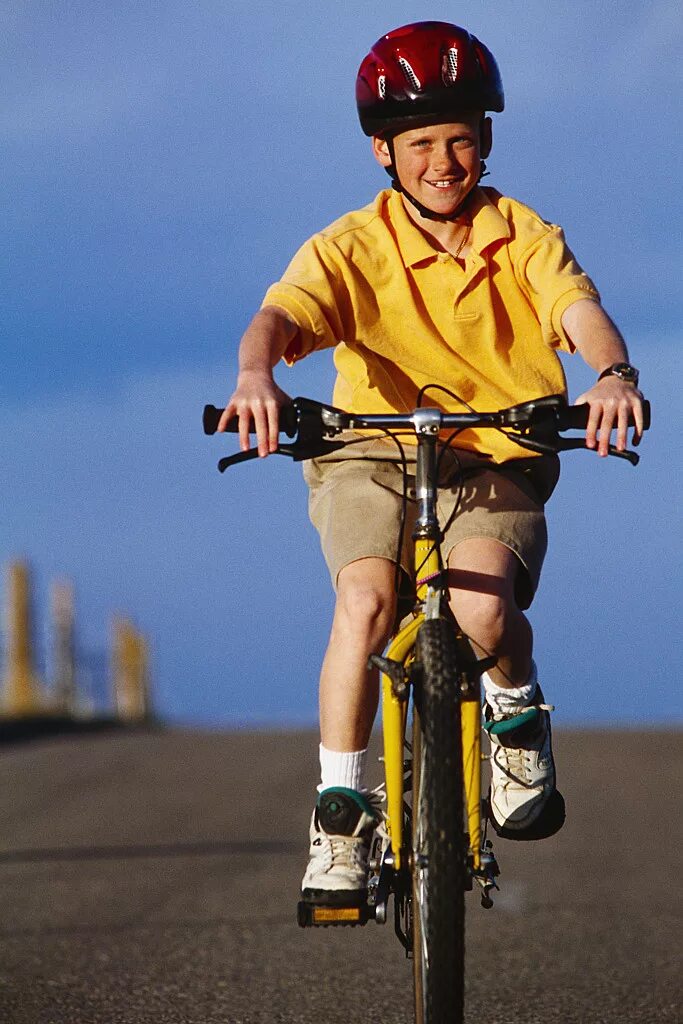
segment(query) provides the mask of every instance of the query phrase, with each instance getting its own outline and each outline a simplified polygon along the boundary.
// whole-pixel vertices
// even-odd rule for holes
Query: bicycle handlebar
[[[444,413],[436,409],[422,408],[412,412],[364,415],[351,413],[302,397],[297,398],[280,410],[280,428],[293,442],[278,445],[277,453],[289,456],[298,461],[312,458],[346,446],[344,441],[335,441],[334,437],[343,430],[383,429],[388,430],[413,429],[418,436],[435,435],[444,430],[459,430],[477,427],[502,428],[511,440],[525,448],[542,453],[552,453],[585,447],[585,438],[561,438],[560,431],[586,428],[590,410],[589,404],[570,406],[562,395],[553,395],[490,413]],[[210,435],[215,433],[224,410],[208,404],[204,409],[203,420],[204,432]],[[258,451],[251,449],[220,460],[218,469],[222,472],[231,465],[257,457]],[[609,455],[627,459],[634,466],[640,457],[633,451],[619,451],[610,444]],[[643,401],[644,430],[650,427],[650,403]],[[232,417],[226,428],[228,432],[238,432],[238,417]],[[631,416],[629,426],[635,425]]]
[[[290,437],[295,437],[297,430],[298,418],[296,404],[301,399],[295,399],[291,405],[283,406],[279,412],[279,429]],[[205,434],[212,435],[217,432],[218,424],[225,409],[206,404],[203,413],[203,428]],[[228,421],[226,432],[237,433],[239,428],[239,420],[236,415]],[[254,432],[252,423],[250,423],[250,432]]]

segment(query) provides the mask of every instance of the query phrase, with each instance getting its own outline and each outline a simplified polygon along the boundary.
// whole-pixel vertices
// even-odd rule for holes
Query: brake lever
[[[343,441],[334,441],[322,438],[307,442],[301,442],[298,440],[291,444],[280,445],[278,449],[278,453],[289,455],[295,462],[304,461],[319,457],[337,450],[344,448],[347,444]]]
[[[558,435],[556,443],[551,444],[547,443],[511,432],[508,436],[517,444],[533,451],[545,454],[556,454],[563,440]]]
[[[560,438],[557,450],[562,451],[580,449],[593,450],[587,448],[584,438]],[[636,453],[630,450],[619,451],[615,446],[610,444],[608,447],[608,455],[624,459],[634,466],[640,461],[640,456]]]
[[[257,449],[250,449],[247,451],[242,451],[226,457],[221,458],[218,463],[218,470],[222,473],[231,466],[260,457]]]
[[[620,451],[614,445],[609,445],[608,450],[608,455],[624,459],[634,466],[638,464],[640,460],[640,455],[632,450],[626,450]]]
[[[320,438],[314,443],[302,444],[297,440],[291,443],[281,443],[273,454],[291,457],[295,461],[303,461],[321,456],[344,447],[345,443],[341,441],[337,442]],[[218,469],[222,474],[228,468],[243,462],[258,458],[259,454],[258,449],[253,448],[220,459],[218,463]]]
[[[555,454],[561,451],[584,449],[588,450],[584,438],[563,438],[558,435],[552,444],[539,441],[531,438],[514,435],[510,435],[516,443],[531,450],[547,454]],[[608,446],[608,455],[624,459],[634,466],[640,462],[640,455],[630,450],[619,451],[613,444]]]

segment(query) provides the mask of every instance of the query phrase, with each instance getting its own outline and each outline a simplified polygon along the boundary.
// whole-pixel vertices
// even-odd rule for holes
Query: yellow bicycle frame
[[[404,788],[404,741],[406,726],[407,702],[398,698],[392,691],[392,681],[386,674],[381,673],[384,758],[387,800],[387,823],[395,869],[400,870],[403,850]],[[481,710],[479,700],[471,698],[462,699],[461,714],[463,768],[472,868],[476,871],[481,868]],[[416,539],[415,544],[415,566],[424,581],[417,586],[418,604],[423,608],[429,592],[428,579],[438,573],[440,568],[438,547],[432,540]],[[389,659],[408,665],[412,659],[418,631],[425,619],[424,610],[420,610],[409,623],[400,630],[392,640],[385,655]]]

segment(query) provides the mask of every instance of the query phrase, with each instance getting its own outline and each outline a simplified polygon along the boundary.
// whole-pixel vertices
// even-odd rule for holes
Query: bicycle
[[[502,430],[523,448],[546,454],[585,447],[584,437],[561,438],[561,431],[586,428],[589,406],[570,406],[557,394],[491,413],[444,413],[435,408],[418,408],[411,413],[360,415],[299,397],[280,412],[280,429],[294,441],[280,444],[277,451],[300,462],[346,446],[342,431],[378,430],[397,438],[396,430],[414,432],[417,444],[415,473],[418,514],[414,533],[415,573],[413,617],[391,639],[384,655],[371,655],[368,667],[379,668],[381,681],[386,813],[372,841],[367,904],[344,907],[298,903],[298,922],[302,927],[387,923],[389,897],[394,896],[394,929],[408,957],[413,957],[416,1024],[461,1024],[464,1010],[464,893],[478,886],[483,908],[492,908],[499,870],[488,833],[487,799],[482,800],[480,675],[496,663],[495,657],[477,658],[449,609],[447,579],[440,551],[441,528],[436,513],[439,455],[463,429],[488,427]],[[220,459],[219,471],[258,456],[254,449]],[[215,433],[222,410],[205,406],[204,431]],[[637,465],[639,455],[610,446],[609,453]],[[489,734],[505,728],[505,722],[484,725]],[[644,404],[645,430],[651,425],[648,402]],[[445,446],[438,447],[442,432],[452,431]],[[406,463],[403,459],[405,500]],[[236,419],[227,428],[237,430]],[[525,715],[539,714],[533,707]]]

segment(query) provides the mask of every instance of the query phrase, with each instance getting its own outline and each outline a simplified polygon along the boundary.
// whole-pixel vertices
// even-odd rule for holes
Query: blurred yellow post
[[[53,625],[54,665],[55,676],[54,681],[54,693],[56,709],[59,713],[71,717],[79,712],[76,684],[74,613],[74,593],[73,586],[64,582],[55,582],[52,587],[51,598],[51,608]]]
[[[25,562],[15,562],[9,565],[5,606],[6,630],[6,658],[1,706],[4,717],[24,717],[43,713],[45,708],[41,684],[34,670],[32,644],[33,639],[31,615],[32,608],[29,567]]]
[[[147,720],[150,716],[148,649],[145,639],[128,620],[116,615],[113,624],[113,649],[112,656],[113,690],[115,713],[120,720],[133,723]]]

